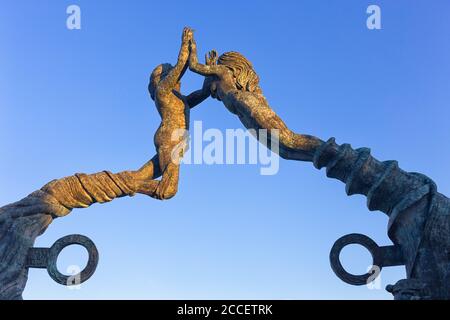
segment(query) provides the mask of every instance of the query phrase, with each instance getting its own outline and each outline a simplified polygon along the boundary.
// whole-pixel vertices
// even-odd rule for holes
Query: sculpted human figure
[[[161,118],[161,123],[154,137],[154,141],[158,156],[158,164],[162,177],[160,181],[152,181],[155,192],[150,195],[160,199],[169,199],[177,193],[179,174],[179,161],[187,147],[186,138],[186,132],[189,128],[189,119],[190,109],[203,101],[210,95],[208,86],[206,82],[203,89],[194,92],[187,96],[183,96],[180,92],[181,85],[180,81],[188,66],[189,48],[189,43],[192,37],[193,33],[191,29],[186,27],[183,31],[182,39],[182,43],[177,62],[175,66],[165,63],[157,66],[153,71],[150,78],[150,82],[148,87],[151,97],[154,101]]]
[[[2,244],[0,251],[0,299],[20,299],[27,280],[28,270],[25,266],[29,248],[33,246],[36,237],[43,233],[55,218],[67,215],[75,208],[86,208],[95,203],[105,203],[124,196],[132,196],[138,193],[161,199],[168,199],[176,193],[178,182],[178,163],[172,163],[171,149],[178,151],[182,157],[183,136],[173,136],[173,131],[180,129],[189,129],[189,109],[203,101],[210,95],[207,79],[202,88],[186,96],[180,94],[180,79],[186,70],[189,52],[189,42],[192,32],[188,27],[183,30],[182,43],[177,64],[173,67],[168,64],[163,64],[154,69],[150,80],[149,89],[151,96],[154,100],[162,119],[161,124],[155,136],[155,145],[159,153],[138,170],[115,173],[104,171],[92,174],[79,173],[63,178],[51,181],[38,190],[33,192],[23,199],[0,208],[0,240]],[[162,181],[155,180],[162,175]]]
[[[313,136],[298,134],[291,131],[269,106],[259,86],[259,79],[250,62],[238,52],[227,52],[218,57],[214,50],[209,53],[210,60],[217,61],[215,64],[205,65],[198,63],[196,42],[191,39],[189,64],[190,70],[211,79],[211,96],[223,102],[227,109],[238,116],[243,125],[249,129],[267,129],[271,139],[279,132],[279,156],[291,160],[311,161],[317,169],[325,168],[328,177],[340,180],[346,184],[347,195],[360,194],[366,196],[369,210],[379,210],[389,217],[388,234],[394,245],[390,249],[389,253],[380,260],[380,266],[406,265],[407,278],[386,288],[397,299],[450,299],[450,294],[450,261],[450,256],[445,254],[450,246],[450,199],[437,191],[437,187],[431,179],[421,174],[407,172],[401,169],[396,161],[380,161],[372,157],[368,148],[353,149],[349,144],[338,145],[333,138],[325,142]],[[371,274],[356,276],[346,273],[329,254],[333,269],[340,278],[351,284],[366,284]],[[355,235],[348,235],[356,244]]]
[[[190,46],[189,67],[191,71],[210,78],[210,86],[211,96],[216,99],[223,102],[227,109],[238,116],[240,120],[247,129],[255,129],[257,133],[262,129],[267,129],[269,140],[273,140],[273,136],[277,135],[279,142],[279,154],[282,158],[295,160],[308,161],[312,161],[315,150],[324,143],[319,139],[309,135],[304,135],[295,133],[289,129],[283,121],[270,107],[263,94],[259,84],[259,79],[251,64],[244,56],[237,52],[226,52],[217,58],[217,54],[214,50],[209,53],[209,61],[218,63],[210,63],[210,65],[203,65],[198,62],[196,42],[192,36]]]
[[[0,207],[0,299],[20,299],[28,277],[27,257],[36,237],[44,232],[53,219],[67,215],[74,208],[85,208],[95,203],[104,203],[119,197],[130,196],[139,193],[160,199],[171,198],[177,192],[179,170],[178,161],[187,146],[185,137],[179,133],[189,128],[189,110],[211,95],[224,103],[228,110],[237,115],[247,129],[267,129],[269,139],[278,141],[280,157],[292,160],[311,161],[317,169],[326,168],[326,176],[345,182],[347,195],[361,194],[366,196],[369,210],[380,210],[389,217],[388,234],[395,246],[384,247],[384,255],[376,254],[381,266],[406,265],[407,278],[386,289],[397,299],[450,299],[450,254],[450,200],[438,192],[435,183],[426,176],[401,170],[396,161],[379,161],[371,156],[368,148],[353,149],[349,144],[337,145],[333,137],[325,142],[313,136],[293,133],[269,106],[259,86],[259,79],[250,62],[238,52],[228,52],[218,57],[214,50],[209,53],[204,64],[198,62],[196,45],[191,29],[184,28],[177,65],[162,64],[155,68],[150,78],[149,91],[161,117],[161,124],[155,135],[156,155],[138,170],[115,173],[104,171],[88,175],[81,173],[52,181],[19,201]],[[206,77],[202,89],[185,96],[180,93],[180,80],[188,67],[193,71]],[[341,279],[351,284],[366,284],[366,275],[348,276],[337,263],[332,263],[332,268]],[[273,147],[270,141],[267,146]],[[160,181],[154,180],[162,176]]]

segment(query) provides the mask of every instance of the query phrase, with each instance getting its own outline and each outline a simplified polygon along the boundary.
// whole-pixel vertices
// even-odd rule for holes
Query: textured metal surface
[[[198,62],[196,44],[192,34],[190,38],[188,64],[191,71],[205,76],[204,87],[184,98],[190,107],[199,103],[209,95],[221,101],[229,111],[238,116],[239,121],[248,129],[267,129],[270,142],[266,145],[285,159],[312,162],[317,169],[326,168],[326,176],[345,182],[347,195],[361,194],[366,196],[368,209],[383,211],[389,217],[388,234],[394,246],[380,247],[367,237],[360,235],[349,235],[337,241],[330,255],[332,267],[341,279],[351,284],[361,284],[368,280],[368,274],[353,275],[346,272],[339,260],[339,253],[346,244],[358,243],[368,248],[379,268],[405,264],[406,278],[386,288],[397,299],[450,299],[450,199],[438,192],[435,183],[425,175],[403,171],[396,161],[380,161],[372,157],[368,148],[353,149],[349,144],[338,145],[333,137],[326,142],[316,137],[291,131],[280,117],[272,110],[259,85],[259,78],[250,61],[238,52],[223,53],[218,59],[214,50],[204,66]],[[167,159],[160,159],[169,153],[165,150],[154,157],[138,170],[121,172],[116,174],[106,171],[93,174],[79,174],[51,181],[40,189],[14,203],[0,207],[0,299],[21,299],[28,276],[28,267],[47,268],[51,276],[59,283],[67,284],[68,277],[61,274],[56,268],[57,253],[69,244],[80,243],[90,248],[90,261],[79,277],[84,281],[91,276],[97,263],[98,253],[93,244],[78,237],[69,238],[54,245],[55,249],[32,248],[36,238],[41,235],[55,218],[67,215],[75,208],[86,208],[95,203],[104,203],[117,198],[141,193],[160,199],[168,199],[176,193],[178,184],[177,164],[170,171]],[[169,124],[172,129],[175,121],[181,119],[182,127],[188,127],[188,116],[171,110],[172,104],[164,105],[155,100],[163,122]],[[183,37],[178,66],[171,75],[182,75],[187,66],[186,55],[186,37]],[[157,146],[167,146],[166,137],[170,137],[170,132],[156,134]],[[157,91],[163,89],[163,83],[153,82],[149,89]],[[161,182],[154,180],[163,174]],[[179,83],[174,88],[179,91]]]
[[[376,253],[383,255],[381,266],[405,264],[406,279],[399,281],[396,285],[388,286],[388,291],[392,293],[395,299],[407,300],[412,299],[450,299],[450,226],[450,202],[448,198],[438,192],[435,183],[425,175],[402,170],[396,161],[379,161],[370,155],[370,149],[364,148],[354,149],[348,144],[339,145],[335,143],[335,139],[331,138],[316,150],[313,161],[316,168],[326,168],[326,173],[328,177],[340,180],[346,184],[346,191],[348,195],[361,194],[366,196],[369,210],[378,210],[383,212],[389,217],[388,228],[388,235],[396,247],[384,247]],[[350,283],[354,280],[358,283],[362,282],[362,277],[353,279],[340,271],[343,280]],[[335,261],[333,268],[340,269]]]
[[[330,262],[332,269],[341,280],[352,285],[365,285],[378,276],[383,267],[403,265],[405,264],[403,258],[400,247],[396,246],[388,246],[380,247],[371,239],[364,235],[355,233],[344,236],[338,239],[334,244],[330,252]],[[366,248],[370,253],[372,257],[372,268],[370,268],[370,272],[359,275],[354,275],[347,272],[340,261],[340,254],[343,248],[351,244],[358,244]]]
[[[86,236],[74,234],[75,235],[69,235],[59,239],[49,248],[31,248],[28,253],[26,265],[27,268],[46,268],[51,278],[58,283],[64,285],[68,286],[81,283],[89,279],[95,271],[98,263],[99,258],[98,251],[94,243]],[[89,256],[87,265],[79,274],[67,276],[61,273],[57,268],[57,260],[60,253],[64,248],[74,244],[83,246],[87,251]],[[72,279],[78,279],[77,283],[73,283]]]

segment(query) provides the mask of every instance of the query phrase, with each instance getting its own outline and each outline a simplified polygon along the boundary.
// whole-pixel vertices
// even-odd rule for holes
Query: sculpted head
[[[159,65],[152,71],[150,78],[150,81],[148,86],[148,90],[152,98],[154,101],[156,89],[159,84],[167,75],[173,68],[174,67],[170,64],[168,63],[164,63]]]
[[[226,66],[232,73],[236,88],[241,91],[258,92],[258,94],[261,90],[259,86],[259,78],[254,69],[250,61],[246,59],[243,55],[237,52],[227,52],[221,55],[218,59],[217,64],[220,65]]]

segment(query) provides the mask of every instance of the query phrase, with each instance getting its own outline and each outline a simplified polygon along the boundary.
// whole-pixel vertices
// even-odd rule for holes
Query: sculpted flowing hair
[[[237,52],[227,52],[221,55],[218,59],[218,65],[223,65],[231,70],[235,79],[237,89],[245,91],[261,93],[261,89],[259,87],[259,78],[255,71],[254,72],[253,65],[243,55]]]

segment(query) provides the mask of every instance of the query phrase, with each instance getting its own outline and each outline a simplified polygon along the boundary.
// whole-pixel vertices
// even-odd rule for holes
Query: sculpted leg
[[[174,197],[178,190],[179,174],[179,166],[175,164],[170,163],[163,174],[161,179],[158,184],[156,190],[156,198],[162,200],[166,200]]]
[[[155,155],[153,158],[146,163],[139,169],[136,171],[130,171],[131,176],[132,174],[133,179],[146,180],[152,180],[157,178],[161,176],[160,164],[158,155]]]
[[[158,152],[160,165],[160,169],[162,172],[162,177],[158,184],[155,194],[156,199],[164,200],[172,198],[176,194],[178,190],[179,174],[179,164],[187,147],[187,142],[185,139],[181,139],[175,144],[172,143],[158,148]]]

